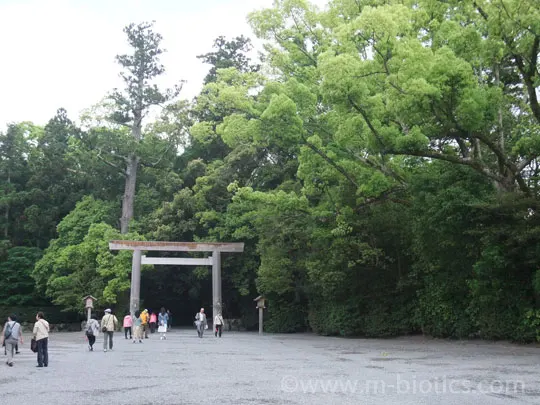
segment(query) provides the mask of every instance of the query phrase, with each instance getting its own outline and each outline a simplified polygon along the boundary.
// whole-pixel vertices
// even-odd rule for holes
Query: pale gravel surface
[[[417,337],[386,340],[375,340],[328,338],[311,335],[266,335],[260,338],[257,334],[226,332],[220,340],[209,334],[200,340],[193,329],[173,330],[166,341],[160,341],[156,333],[142,344],[132,344],[119,333],[115,334],[115,350],[105,353],[101,350],[88,353],[82,333],[52,334],[50,341],[50,367],[41,369],[36,368],[35,355],[30,352],[27,340],[12,369],[0,363],[0,405],[97,404],[221,404],[335,404],[420,405],[424,404],[459,405],[540,404],[540,348],[497,343],[434,341]],[[95,347],[100,350],[102,341],[100,336]]]

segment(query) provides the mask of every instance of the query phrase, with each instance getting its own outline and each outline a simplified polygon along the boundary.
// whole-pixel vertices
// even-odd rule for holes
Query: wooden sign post
[[[85,309],[87,309],[87,323],[90,319],[94,301],[96,301],[98,300],[94,297],[90,295],[87,296],[83,298],[83,300],[85,303]]]
[[[258,308],[259,312],[259,335],[263,335],[263,311],[265,308],[265,299],[262,295],[254,299],[257,305],[256,308]]]

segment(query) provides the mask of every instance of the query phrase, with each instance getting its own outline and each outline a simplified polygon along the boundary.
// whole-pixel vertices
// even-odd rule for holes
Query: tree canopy
[[[7,294],[1,299],[11,305],[32,303],[43,293],[54,304],[68,311],[81,311],[80,297],[89,292],[106,305],[125,306],[129,287],[130,255],[108,252],[109,239],[209,241],[244,241],[246,253],[223,258],[223,292],[225,317],[242,317],[249,328],[257,323],[251,299],[262,293],[269,299],[267,331],[293,332],[311,329],[319,334],[350,336],[392,336],[418,332],[440,337],[475,337],[529,341],[540,339],[540,254],[539,185],[540,121],[539,88],[540,12],[535,1],[333,0],[322,10],[304,0],[277,0],[272,7],[248,15],[254,34],[265,44],[261,59],[253,59],[250,38],[217,38],[211,50],[198,56],[210,68],[199,95],[190,101],[176,101],[177,89],[161,92],[149,82],[164,71],[159,61],[161,36],[147,22],[124,29],[134,53],[117,57],[127,86],[123,92],[114,91],[102,117],[92,109],[79,129],[62,109],[44,128],[25,122],[12,124],[0,136],[0,185],[3,235],[0,269]],[[208,272],[204,269],[171,269],[147,269],[143,275],[143,300],[154,308],[164,303],[187,313],[210,301]],[[143,125],[144,111],[152,105],[165,104],[160,117]],[[21,277],[14,281],[15,268],[23,269]]]

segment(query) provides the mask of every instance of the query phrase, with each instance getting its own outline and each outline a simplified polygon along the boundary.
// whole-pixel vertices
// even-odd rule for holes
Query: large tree
[[[113,102],[114,113],[109,117],[113,122],[129,129],[130,136],[127,155],[110,154],[101,158],[110,165],[119,168],[125,179],[124,191],[122,201],[122,215],[120,219],[120,229],[123,234],[128,232],[130,221],[133,219],[138,170],[141,163],[141,145],[144,141],[143,126],[143,120],[153,106],[163,106],[178,95],[181,87],[176,87],[162,92],[153,81],[165,72],[165,68],[160,62],[160,56],[164,51],[161,47],[162,36],[153,31],[153,23],[141,23],[139,24],[131,24],[124,28],[129,44],[133,50],[132,54],[117,55],[117,60],[123,69],[120,75],[125,85],[123,91],[115,89],[110,97]]]

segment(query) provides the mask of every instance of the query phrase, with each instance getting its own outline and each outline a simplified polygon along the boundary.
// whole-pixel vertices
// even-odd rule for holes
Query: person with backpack
[[[21,326],[17,321],[17,317],[12,313],[8,318],[8,320],[5,324],[0,338],[3,344],[5,344],[8,358],[6,364],[11,367],[13,366],[13,359],[15,347],[19,341],[22,346],[23,340]]]
[[[36,322],[33,329],[33,336],[36,341],[37,345],[37,360],[38,364],[37,367],[48,367],[48,346],[49,328],[49,324],[44,318],[43,312],[38,312],[36,316]]]
[[[107,343],[109,346],[109,350],[112,350],[113,346],[113,336],[114,332],[117,328],[118,324],[118,321],[115,315],[113,315],[111,309],[106,309],[105,314],[101,321],[101,329],[104,335],[104,342],[103,344],[104,352],[107,352]]]
[[[86,326],[86,331],[85,333],[88,339],[89,345],[89,350],[93,352],[93,346],[95,343],[96,339],[99,334],[99,330],[100,328],[99,323],[97,320],[97,316],[94,314],[88,322]]]

